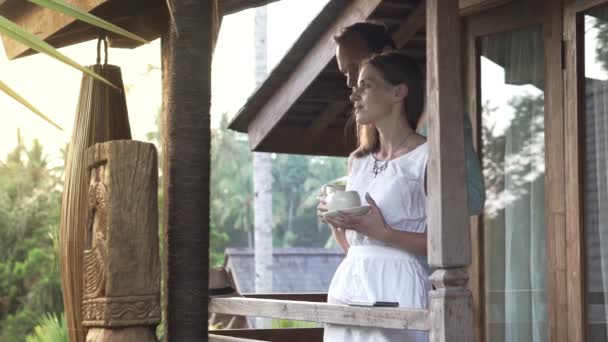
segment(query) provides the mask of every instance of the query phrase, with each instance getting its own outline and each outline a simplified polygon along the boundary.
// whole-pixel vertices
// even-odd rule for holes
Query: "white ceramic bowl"
[[[361,201],[359,195],[357,191],[336,191],[327,195],[326,199],[327,207],[328,211],[332,211],[357,207],[361,206]]]

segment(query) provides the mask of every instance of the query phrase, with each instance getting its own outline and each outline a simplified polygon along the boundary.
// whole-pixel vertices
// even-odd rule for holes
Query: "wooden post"
[[[461,73],[460,20],[458,0],[427,0],[427,105],[429,137],[428,186],[429,265],[435,269],[430,278],[434,289],[430,293],[430,342],[458,341],[469,342],[474,340],[474,330],[472,318],[471,292],[465,287],[468,280],[466,269],[471,262],[470,235],[468,223],[464,153],[462,89]]]
[[[210,161],[210,119],[211,63],[216,19],[213,0],[172,0],[173,19],[167,33],[161,38],[164,112],[163,119],[163,156],[164,226],[165,230],[164,253],[164,264],[165,332],[168,341],[207,341],[208,300],[209,202]]]
[[[156,147],[148,143],[123,140],[98,144],[86,150],[85,158],[88,177],[87,212],[86,216],[84,256],[83,326],[89,327],[86,342],[121,341],[156,342],[155,327],[161,321],[160,300],[160,263],[158,251],[158,211],[157,206],[158,172]]]

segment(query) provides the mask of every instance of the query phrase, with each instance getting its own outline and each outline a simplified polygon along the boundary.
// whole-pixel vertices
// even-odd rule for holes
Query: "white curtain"
[[[601,6],[593,9],[585,14],[585,53],[591,55],[585,61],[585,110],[584,119],[585,123],[584,166],[584,222],[585,236],[586,278],[587,340],[592,341],[608,341],[608,329],[607,325],[608,317],[607,301],[608,293],[608,83],[606,79],[608,75],[608,6]]]
[[[587,336],[590,341],[608,341],[606,299],[608,292],[608,82],[587,78],[586,83],[585,144],[585,167],[584,214],[586,247],[587,303]]]
[[[483,150],[483,166],[487,192],[486,208],[484,216],[484,242],[486,322],[486,341],[499,342],[547,342],[546,257],[544,130],[544,110],[542,89],[544,85],[543,40],[541,28],[530,28],[484,37],[482,41],[482,56],[501,67],[504,74],[504,80],[497,77],[482,82],[482,101],[484,105],[482,118]],[[512,117],[504,129],[497,131],[495,125],[507,111],[495,107],[512,107]],[[481,73],[495,73],[491,67],[485,67],[482,59]],[[491,88],[503,87],[508,91],[498,92]]]

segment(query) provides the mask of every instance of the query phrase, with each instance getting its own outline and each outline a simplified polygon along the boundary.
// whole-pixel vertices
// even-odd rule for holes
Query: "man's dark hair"
[[[355,35],[361,38],[370,51],[375,54],[378,54],[382,52],[384,48],[389,47],[396,50],[396,46],[388,32],[388,28],[382,23],[366,21],[367,22],[358,22],[343,28],[338,34],[333,37],[337,44],[341,44],[347,40],[351,39]]]

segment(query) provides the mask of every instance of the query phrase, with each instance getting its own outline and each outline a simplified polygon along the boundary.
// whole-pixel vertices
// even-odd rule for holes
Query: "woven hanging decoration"
[[[69,341],[74,342],[85,342],[86,330],[82,325],[83,267],[83,257],[85,245],[86,208],[87,204],[86,198],[89,185],[84,157],[85,150],[95,144],[112,140],[131,139],[131,135],[121,71],[119,67],[107,64],[107,43],[104,36],[98,40],[97,64],[88,67],[121,89],[121,92],[85,74],[83,75],[70,145],[65,168],[65,178],[62,202],[60,235],[62,282],[64,305],[69,334]],[[100,51],[102,42],[105,48],[105,62],[100,64]]]

